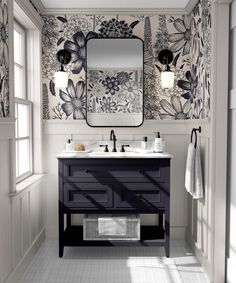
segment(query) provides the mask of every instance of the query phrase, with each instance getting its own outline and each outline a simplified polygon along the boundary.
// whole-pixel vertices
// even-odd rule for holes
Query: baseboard
[[[227,258],[227,276],[226,283],[233,283],[235,282],[236,272],[236,268],[235,270],[236,264],[236,259],[234,258]]]
[[[27,251],[24,256],[17,265],[15,269],[12,272],[7,279],[5,283],[18,283],[22,275],[33,258],[41,245],[45,239],[45,229],[43,229],[39,234],[38,236],[32,244]]]
[[[211,282],[210,279],[210,263],[209,261],[203,253],[197,246],[191,235],[190,231],[187,229],[186,228],[186,233],[185,235],[187,243],[189,244],[193,251],[196,257],[201,264],[204,270],[207,275],[209,282]]]

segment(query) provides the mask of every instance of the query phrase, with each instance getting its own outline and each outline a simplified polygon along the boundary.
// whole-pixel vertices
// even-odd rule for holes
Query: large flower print
[[[7,28],[8,22],[8,9],[6,4],[4,3],[2,6],[2,1],[0,1],[0,65],[4,65],[2,64],[8,65],[8,42],[7,44],[8,38],[8,26]]]
[[[182,19],[179,18],[175,19],[173,24],[176,29],[179,32],[169,35],[169,41],[172,43],[174,43],[171,47],[172,52],[176,52],[183,49],[182,54],[185,55],[189,54],[190,52],[190,48],[191,30],[191,26],[190,17],[185,15]]]
[[[101,23],[99,31],[101,37],[132,37],[133,35],[133,29],[135,25],[139,23],[139,21],[136,21],[132,23],[129,25],[123,20],[120,21],[114,18],[108,21],[106,20]]]
[[[128,81],[130,82],[126,82],[122,87],[122,94],[132,98],[135,96],[139,95],[140,94],[140,90],[137,84],[133,81]]]
[[[114,95],[116,91],[119,91],[119,82],[115,76],[111,77],[107,76],[105,80],[102,81],[102,84],[105,86],[106,92],[104,93]]]
[[[103,97],[100,102],[102,111],[105,113],[115,113],[117,109],[117,106],[115,102],[111,100],[111,97],[105,98],[107,97]]]
[[[162,109],[166,113],[159,113],[161,119],[170,119],[179,120],[188,119],[189,117],[189,112],[191,108],[191,104],[190,101],[186,101],[183,107],[179,97],[175,95],[174,94],[171,98],[170,104],[166,99],[162,99],[160,102],[160,105]]]
[[[85,83],[83,81],[79,81],[76,85],[76,87],[75,87],[73,82],[70,78],[68,81],[67,93],[60,89],[59,94],[60,98],[65,102],[61,106],[63,110],[67,117],[69,117],[72,113],[73,115],[73,119],[85,119],[86,105],[86,104]]]
[[[71,41],[67,40],[64,45],[64,48],[70,52],[72,57],[71,61],[72,65],[72,70],[71,68],[72,73],[77,74],[81,72],[81,70],[85,68],[85,57],[86,49],[85,44],[86,46],[86,41],[91,38],[97,37],[97,34],[94,32],[89,32],[86,37],[84,35],[82,31],[79,31],[73,35],[73,40],[75,41]]]
[[[120,72],[118,72],[117,75],[117,80],[118,80],[120,84],[124,84],[130,80],[130,74],[126,73],[128,72],[122,71]]]
[[[177,81],[177,85],[182,89],[186,91],[188,91],[182,95],[182,97],[188,100],[188,98],[191,102],[191,104],[196,96],[196,92],[198,84],[197,67],[197,66],[192,65],[191,72],[189,71],[186,72],[186,77],[187,81],[185,80],[181,80]]]

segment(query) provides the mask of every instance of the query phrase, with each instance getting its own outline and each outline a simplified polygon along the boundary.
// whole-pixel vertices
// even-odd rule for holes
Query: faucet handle
[[[100,147],[105,147],[104,152],[109,152],[108,145],[100,145]]]
[[[125,147],[129,147],[131,145],[122,145],[121,148],[120,152],[125,152]]]

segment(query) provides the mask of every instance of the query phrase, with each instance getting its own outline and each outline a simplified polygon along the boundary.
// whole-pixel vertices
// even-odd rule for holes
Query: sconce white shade
[[[55,72],[55,87],[60,88],[65,88],[69,85],[68,84],[69,73],[68,73],[64,71],[59,71]]]
[[[174,72],[170,71],[165,71],[161,72],[161,84],[162,88],[172,88],[174,85]]]

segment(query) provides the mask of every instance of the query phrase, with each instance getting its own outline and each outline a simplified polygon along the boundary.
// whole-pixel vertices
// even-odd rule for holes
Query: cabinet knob
[[[89,173],[89,170],[87,169],[84,170],[85,173]]]
[[[141,194],[137,196],[141,199],[143,199],[143,198],[142,194]]]
[[[142,169],[138,169],[139,174],[140,173],[143,173],[143,170]]]

